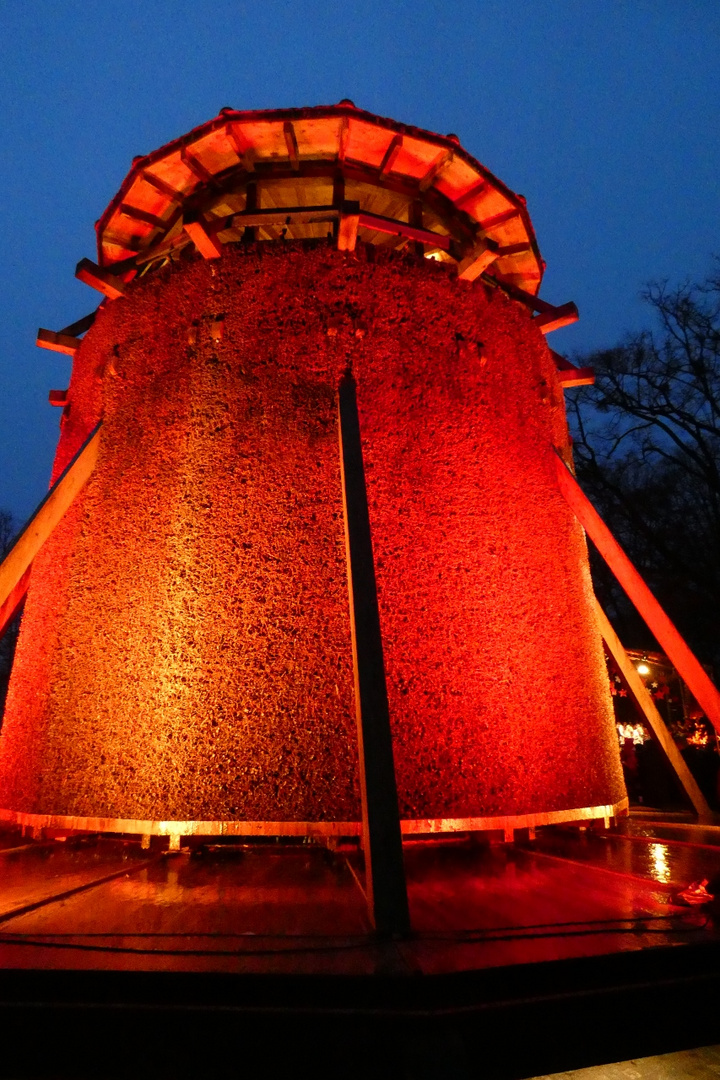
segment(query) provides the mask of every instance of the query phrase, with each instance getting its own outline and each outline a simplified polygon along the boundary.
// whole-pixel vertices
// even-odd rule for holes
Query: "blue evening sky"
[[[465,0],[253,1],[127,0],[5,0],[0,5],[0,216],[3,331],[0,337],[0,504],[23,520],[45,492],[58,431],[59,411],[47,405],[47,391],[67,386],[69,359],[34,347],[37,326],[58,329],[94,308],[98,295],[72,277],[76,261],[95,256],[93,224],[118,188],[136,154],[149,152],[230,106],[239,109],[326,104],[348,96],[363,108],[438,132],[457,132],[463,145],[513,189],[525,195],[548,269],[541,294],[554,303],[576,300],[582,316],[578,325],[551,335],[553,348],[569,353],[610,345],[647,319],[637,293],[649,278],[683,279],[705,274],[720,245],[718,214],[720,163],[720,4],[715,0]]]

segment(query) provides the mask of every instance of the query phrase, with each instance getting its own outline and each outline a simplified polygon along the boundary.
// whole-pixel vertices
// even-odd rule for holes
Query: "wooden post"
[[[599,603],[596,598],[595,609],[601,634],[637,703],[665,753],[681,784],[697,813],[703,819],[712,820],[712,812],[666,726],[636,668],[623,646]]]
[[[99,423],[55,483],[15,541],[0,565],[0,611],[8,615],[8,622],[22,598],[22,581],[37,554],[90,476],[97,460],[102,422]]]
[[[677,671],[718,733],[720,733],[720,694],[708,675],[597,512],[583,492],[572,474],[556,451],[555,457],[556,471],[560,490],[583,527],[631,600]]]
[[[379,613],[355,383],[349,372],[342,378],[339,389],[339,436],[355,690],[366,878],[366,892],[370,917],[377,931],[383,934],[406,934],[409,930],[409,913],[405,878]]]

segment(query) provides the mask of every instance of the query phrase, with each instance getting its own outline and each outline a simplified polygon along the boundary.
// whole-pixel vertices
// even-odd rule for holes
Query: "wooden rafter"
[[[380,175],[384,176],[391,172],[392,167],[402,148],[403,144],[403,137],[400,133],[393,136],[393,137],[386,151],[378,170]]]
[[[46,349],[68,355],[73,356],[82,342],[79,338],[59,332],[54,332],[40,327],[37,332],[36,341],[36,346]]]
[[[68,400],[68,390],[66,389],[62,390],[52,389],[48,393],[48,401],[51,406],[64,408],[67,404]]]
[[[127,203],[120,203],[120,210],[122,214],[134,220],[137,220],[163,230],[171,227],[171,221],[166,221],[159,217],[149,212],[133,206]]]
[[[452,163],[454,155],[453,150],[448,148],[439,153],[425,174],[420,180],[418,186],[420,191],[424,192],[433,184],[436,179],[447,166]]]
[[[184,194],[171,186],[164,180],[149,171],[143,171],[141,175],[144,180],[167,198],[176,203],[182,203],[184,199]]]
[[[300,166],[299,152],[296,134],[292,122],[286,121],[283,125],[283,132],[292,168],[296,172]]]
[[[478,196],[488,190],[489,185],[485,179],[482,179],[476,183],[455,201],[455,205],[458,209],[462,208]]]
[[[107,270],[98,266],[86,257],[77,264],[75,275],[82,282],[98,290],[110,299],[116,299],[125,295],[127,291],[125,283]]]
[[[341,163],[345,161],[346,154],[349,137],[350,123],[349,118],[346,113],[341,119],[338,142],[338,161]]]
[[[575,322],[579,319],[579,313],[576,305],[572,302],[559,306],[549,311],[542,312],[533,318],[532,322],[543,334],[547,334],[555,330],[571,324]]]
[[[185,219],[183,225],[184,230],[193,242],[195,246],[205,259],[213,259],[221,256],[223,246],[217,235],[217,227],[212,229],[203,221],[193,216]]]
[[[594,370],[589,367],[579,368],[571,363],[563,356],[551,349],[550,352],[555,362],[560,385],[565,389],[578,386],[594,384],[595,380]]]
[[[180,153],[180,157],[183,162],[191,171],[198,181],[205,184],[209,184],[213,182],[214,176],[206,167],[191,151],[187,146],[182,146]]]
[[[503,212],[497,214],[492,217],[480,222],[480,227],[487,232],[487,231],[505,224],[521,215],[519,208],[511,208]]]
[[[362,212],[359,216],[359,225],[364,227],[392,235],[404,236],[408,238],[432,245],[446,251],[450,251],[451,237],[378,215]]]

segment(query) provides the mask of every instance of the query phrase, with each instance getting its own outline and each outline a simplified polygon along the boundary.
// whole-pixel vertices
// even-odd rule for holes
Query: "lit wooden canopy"
[[[354,247],[355,236],[367,242],[397,248],[411,243],[427,257],[458,264],[460,276],[470,280],[485,272],[534,296],[538,291],[544,269],[523,197],[512,192],[461,147],[456,135],[440,136],[359,110],[348,100],[337,105],[301,109],[242,112],[224,108],[219,116],[145,157],[136,158],[121,188],[97,224],[99,264],[117,273],[147,272],[193,241],[209,258],[220,253],[223,244],[247,238],[270,240],[339,236],[339,247]]]

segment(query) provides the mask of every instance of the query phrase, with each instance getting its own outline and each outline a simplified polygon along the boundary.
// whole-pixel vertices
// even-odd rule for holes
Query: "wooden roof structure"
[[[243,239],[270,240],[338,236],[338,247],[352,250],[356,239],[398,249],[412,242],[426,257],[457,264],[460,277],[470,281],[486,272],[506,285],[536,296],[544,269],[525,202],[462,148],[456,135],[438,135],[365,112],[346,99],[337,105],[295,109],[240,112],[226,108],[215,118],[147,156],[136,158],[121,188],[97,224],[99,266],[127,279],[161,264],[192,241],[209,257],[219,256],[223,244]]]

